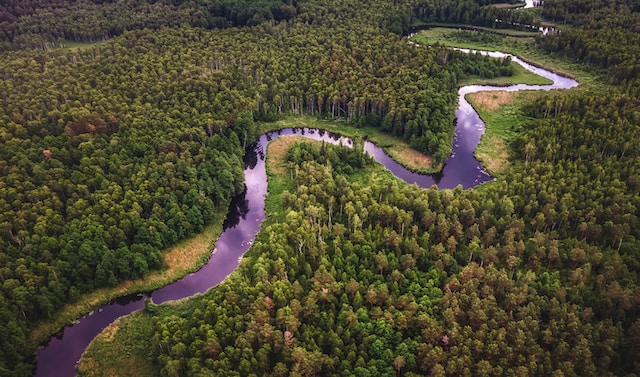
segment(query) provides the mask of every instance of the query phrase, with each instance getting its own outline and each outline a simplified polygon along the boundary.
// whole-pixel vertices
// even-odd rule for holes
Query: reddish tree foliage
[[[272,311],[275,306],[272,299],[268,296],[267,295],[264,299],[266,307],[266,309],[270,312]]]
[[[65,128],[65,133],[72,136],[75,136],[83,134],[109,134],[117,131],[119,123],[117,119],[110,115],[106,115],[104,120],[103,115],[93,112],[87,115],[84,115],[73,121],[68,122]]]
[[[287,330],[287,331],[284,332],[284,336],[286,344],[290,346],[293,344],[294,337],[292,332],[291,332]]]

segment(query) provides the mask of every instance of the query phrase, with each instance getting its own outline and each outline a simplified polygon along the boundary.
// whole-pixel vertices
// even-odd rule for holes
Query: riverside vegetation
[[[273,213],[238,271],[210,293],[176,306],[147,304],[137,343],[128,346],[142,353],[148,373],[166,375],[314,375],[430,374],[435,375],[622,375],[639,372],[640,333],[638,275],[640,183],[637,40],[638,10],[632,2],[580,4],[549,0],[542,15],[575,25],[560,34],[535,40],[540,48],[608,72],[600,88],[544,95],[521,109],[528,119],[509,143],[510,166],[497,181],[479,190],[421,190],[397,182],[355,151],[310,144],[295,144],[286,155],[286,174],[270,180],[269,208]],[[485,2],[376,1],[365,6],[356,1],[243,2],[173,1],[35,1],[6,1],[0,8],[0,97],[3,103],[0,118],[0,368],[4,376],[30,375],[34,344],[26,341],[38,322],[54,320],[63,306],[89,293],[163,268],[161,249],[202,230],[228,198],[242,190],[243,148],[261,133],[260,124],[296,114],[343,119],[351,126],[371,126],[404,139],[439,165],[450,153],[457,85],[467,75],[499,76],[513,74],[508,62],[453,52],[440,46],[415,46],[398,36],[415,22],[457,22],[491,26],[497,19],[535,25],[534,14],[486,6]],[[53,49],[68,40],[104,43],[72,49]]]

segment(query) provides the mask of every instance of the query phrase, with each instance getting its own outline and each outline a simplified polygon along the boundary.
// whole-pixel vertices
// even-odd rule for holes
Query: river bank
[[[230,215],[238,217],[233,221],[234,225],[223,232],[217,245],[218,251],[201,271],[190,275],[184,279],[149,295],[157,303],[192,295],[196,292],[202,292],[222,281],[238,265],[238,259],[249,248],[265,217],[264,197],[266,193],[267,177],[264,162],[268,141],[288,132],[280,131],[275,133],[263,135],[257,144],[258,148],[244,158],[247,165],[245,172],[245,180],[247,184],[247,191],[244,197],[238,197],[232,205]],[[462,88],[460,92],[460,107],[456,114],[459,121],[454,140],[454,153],[445,164],[445,169],[451,169],[452,175],[445,170],[441,176],[428,178],[425,182],[415,182],[421,187],[430,187],[434,182],[441,187],[451,188],[461,185],[465,188],[473,187],[491,178],[473,156],[474,151],[484,127],[470,105],[464,101],[464,95],[471,90],[486,90],[490,87],[476,86],[470,89]],[[139,298],[114,311],[116,316],[107,323],[120,316],[143,307]],[[103,328],[87,322],[97,317],[88,316],[83,319],[83,325],[92,330],[83,338],[90,337],[87,342],[91,340],[95,331],[99,332]],[[324,137],[336,141],[336,137],[323,130],[301,130],[301,134]],[[75,342],[65,333],[65,339],[54,339],[54,347],[67,350],[62,341]],[[39,371],[46,370],[60,372],[59,367],[39,363]],[[534,87],[517,86],[512,90],[532,89]],[[464,132],[471,133],[473,137],[467,140]],[[400,171],[397,167],[388,168],[393,172]],[[504,88],[494,86],[492,90],[504,90]],[[473,115],[468,119],[463,119],[465,115]],[[82,343],[74,342],[78,347],[82,347]],[[400,177],[411,184],[411,178],[407,179]],[[469,159],[476,162],[469,166]],[[99,319],[102,324],[107,319]],[[196,285],[195,291],[190,285]],[[535,89],[550,89],[536,87]],[[294,129],[291,133],[297,133]],[[50,361],[58,361],[54,358]]]
[[[499,179],[509,168],[511,163],[510,158],[509,144],[516,136],[520,130],[519,126],[514,127],[514,125],[521,125],[528,120],[521,111],[521,106],[544,94],[536,91],[510,92],[502,91],[496,92],[479,92],[468,94],[466,98],[478,113],[483,121],[488,125],[476,149],[476,158],[481,161],[491,175]]]
[[[517,56],[525,62],[563,76],[568,77],[580,82],[580,90],[606,90],[607,86],[602,70],[584,65],[569,59],[551,55],[539,49],[533,39],[509,38],[496,36],[485,41],[479,41],[474,38],[458,35],[459,29],[451,27],[437,27],[426,30],[421,30],[411,38],[417,42],[428,45],[437,43],[449,47],[488,51],[499,51]]]
[[[124,282],[115,287],[98,289],[90,294],[82,295],[76,302],[68,305],[58,313],[54,319],[39,324],[29,335],[28,340],[30,348],[35,349],[49,338],[57,339],[67,326],[71,326],[82,318],[93,315],[100,307],[117,299],[129,296],[134,296],[157,289],[178,280],[202,267],[209,259],[216,241],[223,230],[223,224],[227,216],[228,205],[217,207],[215,215],[201,233],[188,239],[182,241],[164,251],[163,256],[164,269],[152,273],[145,278]]]
[[[323,129],[329,132],[334,132],[353,139],[366,139],[381,148],[397,162],[407,169],[420,174],[435,174],[441,170],[442,165],[434,166],[431,156],[426,155],[414,149],[404,140],[398,137],[385,133],[378,129],[373,127],[363,127],[357,128],[347,126],[346,121],[338,120],[321,119],[308,115],[291,115],[277,121],[266,124],[263,128],[263,132],[273,131],[281,129],[301,127]]]

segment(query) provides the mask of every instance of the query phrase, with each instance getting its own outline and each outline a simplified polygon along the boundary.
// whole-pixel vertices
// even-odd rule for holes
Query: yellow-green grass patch
[[[525,6],[526,4],[525,2],[522,2],[518,3],[496,3],[491,5],[496,8],[509,9],[513,9]]]
[[[508,160],[509,156],[507,146],[504,140],[493,134],[483,135],[482,142],[490,148],[478,148],[476,152],[476,156],[483,164],[483,165],[490,174],[496,175],[501,174],[506,171],[510,164]]]
[[[469,93],[466,97],[473,105],[478,110],[484,112],[498,110],[501,106],[511,104],[518,97],[519,93],[511,91],[485,91],[481,92]]]
[[[509,29],[499,29],[468,24],[444,23],[417,23],[413,25],[419,27],[429,27],[428,31],[443,29],[447,29],[456,31],[465,30],[483,32],[499,36],[521,39],[532,39],[542,33],[534,30],[530,31]],[[444,33],[450,33],[445,30]]]
[[[544,77],[540,76],[529,71],[519,64],[512,62],[511,65],[513,68],[513,76],[503,76],[492,78],[482,78],[477,76],[473,76],[465,78],[460,81],[460,86],[473,85],[485,85],[506,86],[516,84],[539,85],[549,85],[553,83],[553,81]]]
[[[527,119],[521,110],[522,105],[544,94],[542,91],[521,91],[515,92],[497,91],[469,93],[466,97],[485,123],[485,131],[475,152],[476,157],[480,160],[489,173],[493,175],[499,175],[505,172],[509,167],[509,144],[517,134],[517,127],[523,124]]]
[[[397,145],[384,149],[395,161],[401,161],[404,166],[409,168],[414,171],[421,171],[426,170],[430,171],[433,167],[433,161],[432,157],[424,154],[412,148],[405,145]]]
[[[286,155],[290,147],[301,140],[302,136],[296,136],[292,135],[290,136],[283,136],[269,143],[268,147],[267,170],[271,175],[282,175],[287,173],[286,164],[285,166]]]
[[[152,346],[148,344],[153,335],[153,326],[150,316],[143,312],[136,312],[131,315],[119,318],[102,331],[91,343],[81,358],[77,368],[79,377],[109,377],[113,376],[124,377],[130,377],[155,376],[159,375],[159,368],[151,362],[150,354]]]

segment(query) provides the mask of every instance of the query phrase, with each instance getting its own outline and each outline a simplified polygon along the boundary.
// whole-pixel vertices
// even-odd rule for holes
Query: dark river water
[[[76,363],[92,339],[117,318],[142,308],[145,298],[150,298],[157,304],[202,293],[221,282],[238,266],[240,259],[252,243],[265,217],[264,202],[267,191],[265,164],[266,145],[281,135],[303,135],[313,139],[351,146],[350,140],[322,130],[300,128],[276,131],[265,134],[250,148],[245,157],[245,177],[246,191],[232,202],[223,232],[209,261],[199,270],[178,281],[150,293],[123,297],[103,306],[81,318],[74,324],[65,327],[37,352],[35,376],[68,377],[76,375]],[[365,145],[365,150],[402,180],[423,187],[453,188],[460,184],[464,189],[471,188],[492,179],[474,157],[473,153],[484,130],[484,124],[470,105],[464,98],[465,94],[478,91],[513,90],[546,90],[560,88],[570,88],[577,85],[576,81],[533,66],[513,57],[513,61],[538,74],[553,80],[554,84],[546,86],[517,85],[506,87],[478,86],[467,86],[460,89],[460,105],[456,112],[457,121],[452,155],[447,159],[441,173],[437,175],[422,175],[410,172],[392,160],[379,148],[368,141]],[[504,57],[502,53],[489,53],[493,56]]]

